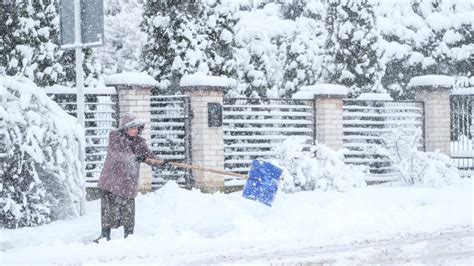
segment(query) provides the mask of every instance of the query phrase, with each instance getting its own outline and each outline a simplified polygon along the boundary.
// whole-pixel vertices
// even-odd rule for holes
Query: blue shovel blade
[[[243,197],[263,203],[271,207],[276,194],[278,189],[278,184],[282,173],[281,169],[268,162],[259,160],[253,160],[251,170],[249,171],[248,178],[243,191]]]

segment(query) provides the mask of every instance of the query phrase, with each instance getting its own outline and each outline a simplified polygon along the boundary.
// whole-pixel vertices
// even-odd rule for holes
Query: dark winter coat
[[[109,142],[107,156],[98,183],[98,187],[110,192],[121,197],[130,198],[136,197],[138,193],[138,188],[140,161],[136,160],[139,157],[158,159],[148,148],[144,138],[140,136],[134,137],[130,137],[127,133],[127,128],[139,128],[140,132],[144,126],[143,122],[137,120],[135,116],[130,114],[124,116],[121,121],[121,128],[111,131],[109,137]]]

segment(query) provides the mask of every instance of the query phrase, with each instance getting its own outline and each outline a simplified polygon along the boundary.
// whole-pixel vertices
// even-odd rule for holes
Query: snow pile
[[[365,174],[362,170],[354,166],[345,164],[343,160],[343,156],[341,152],[335,152],[323,144],[319,144],[309,147],[303,143],[301,139],[297,138],[291,138],[282,143],[277,149],[277,153],[279,157],[278,165],[283,168],[284,172],[283,174],[284,178],[282,189],[288,192],[292,192],[304,190],[327,190],[346,191],[353,187],[362,187],[366,186],[364,179]]]
[[[331,253],[336,245],[349,250],[359,243],[373,244],[374,240],[400,239],[404,241],[424,232],[436,234],[447,229],[472,228],[472,183],[469,178],[464,184],[441,189],[410,186],[372,186],[343,193],[332,191],[307,191],[296,193],[278,193],[271,208],[257,202],[243,198],[240,192],[229,194],[204,194],[196,190],[185,190],[170,182],[156,192],[138,196],[136,200],[136,223],[135,234],[124,240],[122,228],[112,231],[112,241],[96,244],[91,242],[100,232],[100,201],[87,202],[87,215],[75,219],[59,221],[39,227],[13,230],[2,230],[0,242],[0,256],[4,265],[17,264],[31,265],[36,264],[59,264],[118,263],[139,264],[180,265],[187,264],[196,265],[221,263],[228,256],[247,258],[262,255],[280,257],[281,252],[266,252],[291,250],[304,252],[311,247],[320,247]]]
[[[0,76],[0,143],[2,148],[0,152],[1,164],[0,172],[2,183],[0,190],[0,227],[12,228],[42,224],[50,221],[78,215],[83,211],[85,199],[84,190],[84,177],[80,175],[82,167],[78,156],[84,133],[76,123],[76,119],[68,115],[39,88],[27,79],[17,79],[10,77]]]
[[[383,137],[386,143],[387,155],[391,159],[392,163],[399,172],[402,180],[409,184],[428,186],[440,187],[460,182],[460,175],[456,167],[452,163],[449,157],[440,153],[424,152],[419,150],[421,134],[420,130],[415,131],[415,133],[407,131],[401,128],[396,128],[389,133],[386,133]]]

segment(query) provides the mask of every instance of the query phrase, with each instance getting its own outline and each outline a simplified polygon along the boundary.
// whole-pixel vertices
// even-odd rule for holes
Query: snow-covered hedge
[[[337,152],[320,143],[309,147],[297,138],[290,138],[277,148],[279,159],[277,163],[283,170],[284,179],[282,185],[282,190],[288,192],[292,192],[304,190],[317,190],[315,189],[328,190],[345,191],[353,187],[365,187],[366,183],[364,180],[364,172],[359,168],[350,165],[346,165],[343,161],[343,154],[339,151]]]
[[[424,152],[417,149],[420,145],[421,132],[419,129],[415,134],[406,131],[401,128],[397,128],[384,135],[386,153],[391,160],[392,164],[400,174],[400,179],[409,184],[432,186],[439,187],[460,182],[460,175],[455,165],[451,161],[449,156],[436,152]]]
[[[80,215],[84,212],[85,194],[85,181],[81,173],[81,166],[79,153],[83,138],[83,132],[76,124],[75,119],[66,113],[44,93],[42,89],[26,79],[17,79],[12,77],[0,76],[0,174],[2,182],[0,189],[0,227],[13,228],[38,225],[52,221]]]

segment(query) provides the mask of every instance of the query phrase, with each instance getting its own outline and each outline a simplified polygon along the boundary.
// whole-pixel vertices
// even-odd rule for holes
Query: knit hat
[[[144,127],[144,122],[138,119],[135,114],[131,113],[127,113],[123,115],[120,120],[120,129],[125,129],[134,128],[143,129]]]

